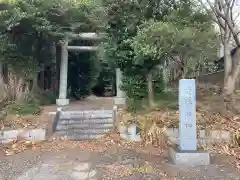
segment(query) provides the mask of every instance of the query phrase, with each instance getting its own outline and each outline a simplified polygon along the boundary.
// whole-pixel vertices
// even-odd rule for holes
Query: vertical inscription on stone
[[[179,132],[180,141],[179,146],[180,144],[180,150],[185,151],[193,151],[197,150],[197,142],[196,121],[196,94],[195,79],[181,79],[179,83],[179,115],[180,119]]]

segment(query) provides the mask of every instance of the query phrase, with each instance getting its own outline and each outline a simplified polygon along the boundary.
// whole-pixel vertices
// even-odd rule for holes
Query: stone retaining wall
[[[10,130],[0,131],[0,144],[5,144],[11,142],[15,140],[17,140],[17,138],[25,139],[28,140],[32,140],[41,141],[46,139],[46,129],[38,128],[40,129],[26,129]]]
[[[198,145],[203,146],[209,145],[215,143],[226,142],[230,142],[232,139],[231,133],[227,131],[217,130],[202,130],[198,131]],[[179,144],[179,130],[175,128],[168,128],[166,131],[166,135],[167,135],[170,141],[176,144]],[[130,136],[132,139],[132,134],[130,129],[127,130],[125,126],[121,126],[119,130],[122,138],[127,139],[125,140],[130,140]],[[136,135],[135,139],[137,140],[135,141],[141,141],[140,135]]]
[[[214,143],[230,142],[232,139],[231,133],[227,131],[219,130],[201,130],[197,132],[198,140],[198,145],[201,146],[205,146],[210,145]],[[174,128],[169,128],[168,130],[167,128],[166,134],[171,142],[176,143],[174,144],[179,144],[179,134],[178,136],[179,130]]]

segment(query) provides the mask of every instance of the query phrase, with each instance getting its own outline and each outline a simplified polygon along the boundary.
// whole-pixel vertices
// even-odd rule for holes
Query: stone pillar
[[[117,67],[116,72],[116,86],[117,96],[115,98],[115,104],[118,105],[124,105],[126,100],[126,97],[125,92],[120,89],[120,87],[122,83],[122,73],[119,67],[118,69]]]
[[[66,40],[63,44],[62,42],[61,51],[61,58],[60,73],[60,77],[59,94],[59,99],[56,100],[56,104],[60,106],[68,105],[69,103],[69,99],[67,99],[67,88],[68,70],[68,51],[67,49],[68,43]]]

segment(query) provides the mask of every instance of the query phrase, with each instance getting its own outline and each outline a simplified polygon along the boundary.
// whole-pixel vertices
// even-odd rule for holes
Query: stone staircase
[[[53,131],[56,137],[57,136],[65,136],[70,140],[88,140],[100,138],[113,129],[114,119],[114,117],[113,110],[90,110],[88,111],[57,111],[56,116],[53,123]]]

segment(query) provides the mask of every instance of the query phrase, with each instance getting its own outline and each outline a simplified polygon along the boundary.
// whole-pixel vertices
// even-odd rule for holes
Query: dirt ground
[[[88,174],[93,172],[94,176],[88,180],[103,180],[107,179],[126,180],[161,180],[178,180],[187,179],[191,180],[195,179],[220,180],[240,180],[240,172],[236,167],[236,157],[230,156],[212,154],[212,164],[208,166],[186,167],[173,165],[168,158],[168,148],[161,152],[161,148],[157,148],[150,146],[145,147],[138,143],[130,143],[119,139],[118,135],[111,135],[97,141],[80,141],[78,142],[62,140],[57,140],[49,141],[33,144],[29,147],[25,149],[21,153],[9,156],[0,155],[0,180],[40,180],[44,179],[53,180],[57,179],[76,180],[81,180],[80,177],[85,176],[80,170],[86,165],[92,167],[88,169]],[[113,103],[113,98],[100,98],[90,97],[87,101],[73,102],[64,109],[78,110],[83,109],[112,109]],[[46,106],[41,115],[29,117],[30,121],[41,127],[45,127],[51,131],[51,127],[54,116],[47,115],[48,113],[56,111],[57,106]],[[198,100],[198,106],[204,107],[206,111],[215,112],[219,107],[221,99],[213,93]],[[79,171],[75,172],[76,167]],[[71,176],[75,173],[75,177]]]
[[[168,158],[168,150],[166,149],[162,152],[159,148],[149,147],[144,147],[137,143],[129,143],[117,140],[116,138],[108,137],[97,141],[87,142],[60,141],[46,142],[32,149],[16,155],[4,157],[0,159],[0,180],[40,180],[44,179],[53,180],[57,179],[70,180],[78,180],[85,179],[78,176],[83,176],[83,172],[76,174],[75,171],[76,168],[81,169],[87,164],[92,167],[87,170],[90,172],[94,172],[94,177],[90,178],[92,180],[106,180],[108,179],[117,180],[180,180],[184,179],[191,180],[195,179],[216,180],[240,180],[240,172],[233,167],[231,157],[215,156],[212,164],[208,166],[186,167],[173,165]],[[73,173],[77,176],[72,177]]]

